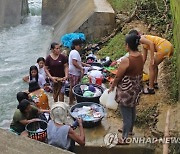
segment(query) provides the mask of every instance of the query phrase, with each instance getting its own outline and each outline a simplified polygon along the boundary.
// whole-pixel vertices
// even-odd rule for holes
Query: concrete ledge
[[[155,154],[155,150],[154,149],[143,146],[139,146],[135,145],[137,146],[129,145],[124,145],[120,146],[116,146],[111,148],[104,147],[103,145],[103,147],[93,146],[86,146],[84,147],[76,146],[75,151],[75,153],[80,154],[93,154],[91,153],[96,154]]]
[[[5,154],[72,154],[71,152],[57,148],[41,142],[36,141],[32,139],[25,137],[18,136],[12,133],[2,129],[0,129],[0,149],[1,149],[0,153]]]

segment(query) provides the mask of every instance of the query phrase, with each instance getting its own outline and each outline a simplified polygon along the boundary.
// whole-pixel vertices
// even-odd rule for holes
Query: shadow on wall
[[[47,1],[49,0],[43,0],[42,9],[42,24],[54,25],[54,34],[53,41],[55,41],[59,42],[61,36],[67,33],[76,32],[82,32],[86,35],[88,40],[94,40],[102,37],[108,34],[114,29],[115,25],[115,15],[114,11],[110,5],[106,0],[101,0],[101,2],[95,2],[99,0],[90,0],[86,1],[82,0],[59,0],[59,4],[54,5],[55,0]]]
[[[21,23],[24,17],[28,15],[29,11],[28,6],[28,0],[0,0],[0,28],[15,26],[16,26]]]

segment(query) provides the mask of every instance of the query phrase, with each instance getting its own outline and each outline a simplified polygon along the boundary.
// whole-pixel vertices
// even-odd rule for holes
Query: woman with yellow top
[[[144,89],[144,94],[155,94],[155,90],[153,89],[158,89],[157,76],[158,78],[158,65],[167,57],[171,57],[173,53],[173,46],[170,42],[163,38],[157,36],[147,35],[142,35],[136,30],[132,30],[128,33],[131,34],[135,34],[140,36],[140,42],[143,46],[143,56],[144,64],[147,58],[147,52],[149,49],[150,53],[150,57],[149,74],[149,87],[146,89]]]

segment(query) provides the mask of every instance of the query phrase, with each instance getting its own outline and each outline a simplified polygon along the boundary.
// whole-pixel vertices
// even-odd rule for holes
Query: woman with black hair
[[[29,87],[28,92],[29,90],[29,95],[28,95],[33,101],[35,106],[39,108],[40,109],[50,110],[49,109],[49,104],[48,97],[44,91],[44,89],[40,88],[40,87],[36,81],[30,81],[29,83]]]
[[[110,87],[109,92],[113,91],[116,86],[117,86],[116,94],[115,99],[116,101],[119,105],[123,120],[122,139],[119,139],[119,140],[118,144],[126,144],[126,139],[128,136],[133,130],[133,128],[136,116],[136,106],[138,103],[140,95],[142,91],[142,86],[141,82],[142,82],[143,67],[144,63],[143,62],[143,58],[142,54],[138,51],[138,47],[140,38],[139,36],[135,35],[128,34],[125,39],[126,45],[126,49],[129,54],[129,56],[125,58],[122,59],[119,65],[118,71],[113,82]]]
[[[84,74],[84,68],[83,68],[84,66],[88,67],[92,66],[88,64],[82,62],[81,57],[79,53],[82,50],[83,40],[79,39],[74,39],[76,40],[73,40],[71,49],[73,50],[70,51],[69,58],[69,77],[70,83],[69,100],[69,105],[73,105],[74,100],[74,96],[72,90],[72,89],[77,83],[78,85],[80,81]]]
[[[25,126],[30,123],[35,121],[39,121],[39,118],[38,118],[40,114],[45,112],[49,112],[49,110],[40,110],[34,106],[30,104],[30,101],[25,99],[23,99],[19,104],[17,107],[17,108],[13,116],[13,119],[10,125],[10,130],[15,133],[19,135],[28,136],[27,131],[25,131]]]
[[[25,76],[23,79],[24,81],[29,83],[29,82],[33,80],[37,82],[38,82],[38,83],[41,88],[45,88],[44,87],[46,83],[45,79],[42,75],[38,73],[38,68],[34,65],[32,65],[29,70],[29,76]]]
[[[39,110],[34,106],[30,105],[30,101],[29,101],[25,99],[24,99],[18,104],[20,105],[18,105],[13,117],[13,121],[11,122],[10,129],[12,131],[19,135],[27,136],[27,132],[25,130],[25,126],[29,123],[39,120],[38,118],[38,114]]]
[[[38,69],[38,73],[42,75],[46,80],[47,78],[47,76],[44,69],[45,63],[45,58],[41,57],[40,56],[37,60],[37,63],[35,65]]]
[[[136,35],[140,37],[140,43],[142,44],[143,48],[143,57],[144,63],[146,62],[148,51],[150,52],[150,56],[149,73],[149,79],[148,88],[146,89],[144,89],[144,94],[155,94],[155,90],[153,89],[159,89],[157,80],[158,76],[158,65],[166,58],[170,58],[173,54],[173,45],[167,40],[163,38],[157,36],[149,35],[142,35],[136,30],[132,30],[128,33]]]
[[[64,94],[61,89],[62,89],[63,83],[68,77],[68,62],[67,57],[61,54],[61,47],[58,43],[54,42],[55,43],[52,43],[50,48],[51,52],[47,57],[45,63],[45,71],[50,80],[53,82],[53,94],[54,102],[60,101],[64,102]]]
[[[23,99],[29,100],[31,105],[35,105],[34,101],[29,97],[28,92],[18,92],[16,96],[16,97],[18,101],[19,104]]]

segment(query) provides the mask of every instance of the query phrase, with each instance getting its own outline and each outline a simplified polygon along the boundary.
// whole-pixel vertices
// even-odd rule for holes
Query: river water
[[[16,108],[18,103],[16,97],[16,93],[20,91],[26,90],[28,88],[28,84],[23,82],[22,77],[28,74],[30,66],[36,63],[36,59],[41,56],[45,57],[48,49],[50,45],[52,38],[52,27],[46,26],[41,26],[41,15],[40,17],[41,12],[42,0],[29,0],[29,7],[31,12],[29,16],[25,19],[24,23],[16,27],[9,28],[4,29],[0,31],[0,127],[6,129],[9,127],[9,123],[11,122],[13,114]]]

